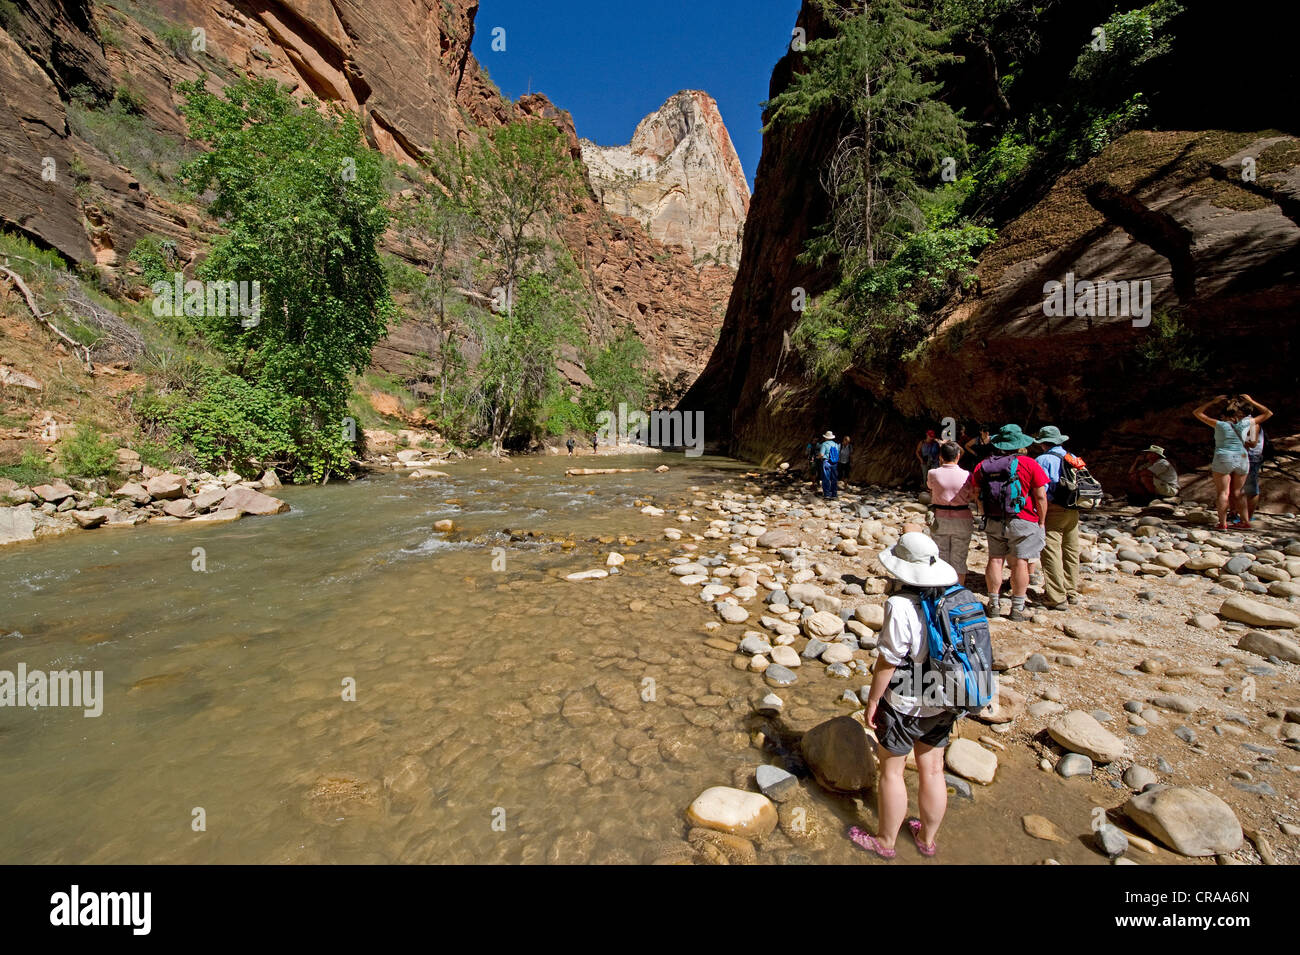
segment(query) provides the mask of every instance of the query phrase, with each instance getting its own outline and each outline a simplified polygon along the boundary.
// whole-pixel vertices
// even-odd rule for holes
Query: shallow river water
[[[281,489],[292,513],[206,527],[190,525],[82,532],[0,551],[0,669],[103,671],[104,711],[96,719],[70,708],[0,708],[0,863],[291,862],[650,862],[687,831],[682,812],[698,793],[767,758],[749,744],[751,699],[765,691],[760,676],[732,669],[726,654],[704,648],[709,610],[661,566],[677,550],[661,537],[665,521],[640,514],[637,500],[671,506],[744,482],[735,461],[665,457],[599,460],[599,466],[653,467],[664,460],[672,471],[565,478],[565,457],[448,465],[449,478],[374,477],[347,485]],[[941,840],[943,859],[959,862],[1101,861],[1081,844],[1047,845],[1024,837],[1019,821],[1026,805],[1084,833],[1090,805],[1083,789],[1035,771],[1028,753],[1008,752],[995,787],[954,803]],[[832,838],[796,847],[779,837],[760,861],[863,862],[866,858],[841,835],[855,817],[853,801],[820,798],[818,810],[835,825]],[[601,566],[609,549],[635,557],[609,579],[570,583],[563,574]],[[441,517],[457,522],[451,535],[431,530]],[[513,542],[506,530],[538,536]],[[901,848],[899,862],[920,861]]]

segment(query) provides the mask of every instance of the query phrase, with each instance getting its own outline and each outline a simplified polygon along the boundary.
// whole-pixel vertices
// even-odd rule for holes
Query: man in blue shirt
[[[838,497],[838,467],[840,450],[839,446],[835,441],[835,435],[830,430],[823,434],[823,440],[817,451],[817,458],[821,465],[822,479],[822,492],[825,499],[834,499]]]
[[[1035,436],[1035,442],[1044,450],[1035,459],[1050,480],[1047,488],[1048,506],[1045,524],[1046,540],[1041,558],[1044,581],[1044,598],[1048,610],[1065,610],[1068,603],[1079,603],[1079,512],[1077,508],[1063,506],[1058,500],[1058,488],[1067,454],[1064,443],[1069,439],[1054,426],[1044,426]],[[1080,467],[1084,462],[1068,454],[1073,466]]]

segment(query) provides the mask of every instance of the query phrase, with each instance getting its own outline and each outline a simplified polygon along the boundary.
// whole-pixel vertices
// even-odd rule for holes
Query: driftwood
[[[53,331],[55,335],[76,351],[80,351],[84,356],[85,370],[93,374],[93,364],[89,347],[78,342],[66,334],[46,317],[51,312],[41,312],[33,294],[20,275],[5,266],[0,266],[0,275],[7,277],[10,281],[22,294],[33,317],[40,321]]]
[[[570,468],[565,471],[566,476],[581,476],[606,474],[627,473],[643,472],[649,470],[646,468]]]

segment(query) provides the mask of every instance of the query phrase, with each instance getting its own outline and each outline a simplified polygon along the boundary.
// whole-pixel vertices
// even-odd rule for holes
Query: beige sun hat
[[[835,436],[833,432],[827,430],[822,437],[827,440],[834,440]]]
[[[940,558],[937,545],[929,536],[919,532],[909,532],[902,535],[894,546],[879,554],[879,561],[891,575],[906,584],[921,587],[935,587],[952,585],[958,582],[956,569]]]

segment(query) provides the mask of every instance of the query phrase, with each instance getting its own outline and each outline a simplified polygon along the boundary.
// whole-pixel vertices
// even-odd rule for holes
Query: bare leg
[[[1029,561],[1018,558],[1012,558],[1011,569],[1011,592],[1013,596],[1025,596],[1027,592],[1029,579]]]
[[[921,838],[924,843],[933,845],[946,811],[947,799],[947,785],[944,776],[944,750],[918,743],[915,748],[919,788],[918,797],[921,826]]]
[[[1231,476],[1212,471],[1211,474],[1216,494],[1216,506],[1219,526],[1226,524]]]
[[[985,573],[987,592],[991,599],[998,596],[1002,584],[1004,557],[989,557]]]
[[[1247,475],[1230,474],[1230,495],[1234,510],[1240,515],[1242,520],[1249,522],[1249,514],[1246,508],[1246,500],[1242,492]]]
[[[876,838],[884,847],[893,848],[906,815],[907,805],[907,794],[904,776],[906,755],[896,756],[879,746],[877,752],[880,758],[880,770],[877,782],[877,810],[878,816]]]

